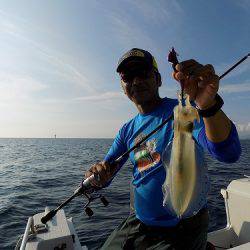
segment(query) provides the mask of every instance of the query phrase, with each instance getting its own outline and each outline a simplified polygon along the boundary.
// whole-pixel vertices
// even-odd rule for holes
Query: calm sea
[[[84,172],[95,162],[102,159],[112,142],[112,139],[0,139],[0,249],[14,249],[17,240],[20,234],[24,232],[28,217],[36,213],[44,211],[44,207],[47,206],[54,208],[71,195],[81,181]],[[95,213],[93,217],[89,218],[84,214],[83,208],[85,200],[79,197],[75,198],[65,209],[67,217],[74,217],[74,224],[78,233],[81,243],[86,245],[91,249],[97,249],[102,245],[106,238],[111,232],[129,213],[129,185],[131,177],[131,165],[127,163],[119,173],[110,187],[103,191],[110,203],[109,207],[103,207],[99,202],[95,202],[92,207]],[[208,198],[208,202],[210,215],[210,222],[209,231],[224,227],[226,223],[226,217],[223,198],[220,193],[220,188],[226,188],[230,181],[237,178],[242,178],[245,174],[250,176],[250,170],[249,166],[250,158],[250,140],[242,140],[242,148],[243,150],[241,158],[238,163],[225,165],[207,157],[211,182],[211,191]]]

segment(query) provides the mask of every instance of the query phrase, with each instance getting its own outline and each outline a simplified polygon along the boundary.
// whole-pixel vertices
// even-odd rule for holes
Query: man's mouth
[[[139,93],[147,91],[147,89],[145,88],[135,88],[137,89],[133,89],[132,92],[135,93]]]
[[[133,94],[131,95],[135,97],[144,96],[147,91],[145,90],[137,90],[139,91],[134,91],[130,94]]]

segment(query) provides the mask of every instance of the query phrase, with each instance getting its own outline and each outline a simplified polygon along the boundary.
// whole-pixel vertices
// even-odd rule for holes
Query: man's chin
[[[141,97],[137,96],[139,97],[134,97],[131,99],[134,103],[138,105],[142,105],[147,103],[151,100],[150,99],[143,97]]]

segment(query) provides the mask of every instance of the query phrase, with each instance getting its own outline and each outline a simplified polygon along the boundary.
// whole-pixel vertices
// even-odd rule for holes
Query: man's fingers
[[[214,74],[215,75],[209,75],[205,77],[202,77],[200,81],[198,82],[198,86],[199,88],[203,88],[207,86],[208,85],[210,85],[210,87],[214,87],[213,88],[218,90],[219,84],[219,76]]]
[[[198,87],[200,88],[204,88],[205,86],[209,84],[213,84],[218,85],[219,79],[217,75],[215,75],[214,67],[210,64],[208,64],[203,66],[195,61],[193,60],[189,60],[175,66],[178,69],[182,71],[174,72],[172,74],[173,78],[178,81],[185,80],[185,86],[187,87],[193,84],[198,83]]]
[[[95,174],[99,175],[100,179],[100,181],[94,181],[96,180],[91,181],[91,184],[95,186],[101,186],[105,184],[112,176],[114,173],[116,169],[116,168],[113,169],[109,163],[104,161],[102,162],[97,163],[90,168],[85,174],[85,178],[87,178],[93,174]]]
[[[176,77],[176,72],[174,72],[176,71],[172,72],[172,76],[177,82],[178,80]]]
[[[193,59],[192,59],[190,60],[189,60],[181,62],[175,66],[175,68],[176,70],[185,74],[187,74],[191,71],[189,70],[195,67],[202,67],[204,66]]]
[[[206,65],[201,67],[196,67],[190,68],[190,70],[188,74],[189,77],[193,77],[198,78],[207,77],[215,74],[215,72],[213,66],[209,64]]]
[[[179,72],[173,72],[172,75],[175,80],[178,81],[185,79],[185,77],[183,73]]]
[[[176,65],[176,70],[181,73],[186,77],[191,77],[189,76],[198,77],[196,78],[200,77],[205,76],[209,74],[215,74],[215,72],[213,66],[210,64],[204,65],[204,66],[193,60],[189,60]],[[174,77],[175,79],[177,78],[175,77]]]
[[[85,173],[84,175],[85,179],[91,176],[93,173],[92,171],[89,170],[86,172]]]
[[[181,71],[186,68],[187,68],[196,64],[198,64],[198,62],[193,59],[188,60],[184,61],[183,61],[177,64],[175,67],[177,71]]]
[[[197,93],[198,88],[197,84],[195,84],[194,80],[188,80],[190,81],[186,81],[184,87],[185,93],[189,95],[190,99],[191,100],[195,100]]]
[[[105,167],[108,174],[112,176],[117,170],[117,169],[119,166],[119,164],[118,163],[114,163],[111,165],[107,162],[105,162],[103,163]]]
[[[110,164],[107,162],[102,162],[103,166],[103,168],[104,168],[107,175],[110,175],[110,171],[111,173],[110,168]]]

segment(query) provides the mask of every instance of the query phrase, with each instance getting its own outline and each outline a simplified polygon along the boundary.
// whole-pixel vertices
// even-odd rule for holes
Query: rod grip
[[[57,211],[55,210],[51,210],[51,211],[46,214],[46,215],[41,218],[41,222],[44,224],[45,224],[55,216]]]

